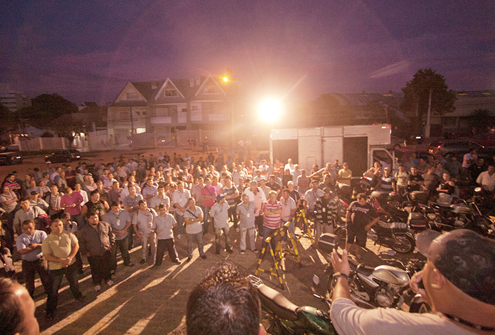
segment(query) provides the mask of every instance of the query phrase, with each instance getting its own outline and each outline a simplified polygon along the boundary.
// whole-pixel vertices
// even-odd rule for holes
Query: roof
[[[149,100],[152,96],[156,90],[160,88],[163,81],[152,81],[150,82],[131,82],[132,85],[142,94],[145,99],[149,101]],[[156,88],[152,88],[155,87],[156,85]]]

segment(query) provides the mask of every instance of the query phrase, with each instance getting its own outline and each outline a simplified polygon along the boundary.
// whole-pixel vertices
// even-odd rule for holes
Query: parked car
[[[19,152],[3,152],[5,153],[0,153],[0,165],[5,165],[22,164],[22,157]]]
[[[463,155],[467,153],[472,149],[476,149],[477,151],[478,157],[482,158],[490,162],[495,154],[495,147],[486,147],[471,140],[444,140],[440,141],[434,141],[429,144],[429,152],[435,154],[439,153],[445,156],[451,155],[455,155],[458,159],[458,160],[462,161]]]
[[[55,152],[50,155],[45,156],[45,161],[48,162],[48,161],[53,163],[64,162],[69,162],[75,160],[79,160],[81,157],[80,152],[77,150],[71,149],[73,150],[63,150]]]
[[[488,132],[490,133],[479,134],[475,135],[472,139],[472,141],[485,147],[495,147],[495,133]]]

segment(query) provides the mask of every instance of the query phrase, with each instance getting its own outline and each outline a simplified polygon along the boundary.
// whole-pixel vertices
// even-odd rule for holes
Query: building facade
[[[108,132],[120,144],[132,135],[144,133],[151,134],[156,138],[169,136],[180,131],[189,131],[202,130],[206,133],[227,138],[230,134],[229,122],[232,114],[232,103],[225,87],[221,83],[219,79],[211,75],[185,79],[174,79],[168,78],[161,81],[139,82],[128,82],[109,107],[107,120]]]
[[[31,99],[27,96],[20,92],[15,91],[11,90],[9,84],[0,84],[0,104],[8,108],[12,113],[22,108],[31,106]]]

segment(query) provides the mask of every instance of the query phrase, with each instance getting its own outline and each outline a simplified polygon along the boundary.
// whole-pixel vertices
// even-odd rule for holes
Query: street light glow
[[[230,79],[226,76],[225,76],[222,78],[223,82],[227,83],[229,80]]]
[[[267,123],[272,123],[277,121],[280,117],[282,113],[282,104],[280,100],[275,98],[266,98],[260,102],[258,108],[259,118],[263,121]]]

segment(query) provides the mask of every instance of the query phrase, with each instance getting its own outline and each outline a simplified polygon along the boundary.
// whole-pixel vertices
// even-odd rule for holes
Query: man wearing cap
[[[433,313],[414,314],[392,309],[377,308],[369,310],[358,307],[350,298],[348,278],[350,272],[347,251],[343,252],[342,260],[334,250],[331,260],[335,271],[332,284],[334,287],[330,315],[333,324],[339,334],[375,334],[379,335],[400,334],[494,334],[495,327],[495,242],[472,231],[459,229],[436,237],[432,243],[432,230],[418,236],[418,248],[428,259],[423,270],[415,274],[411,280],[411,287],[414,292],[421,294],[423,298],[431,307]]]
[[[39,207],[41,209],[46,212],[48,209],[48,203],[42,199],[37,191],[31,191],[27,196],[30,200],[30,206],[34,207],[35,206]]]
[[[212,206],[210,214],[214,220],[216,253],[219,254],[221,249],[220,244],[220,240],[221,232],[223,231],[225,239],[225,245],[227,253],[232,253],[232,250],[230,244],[229,232],[228,215],[229,206],[224,196],[220,194],[217,197],[217,202]]]

